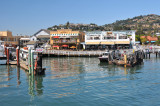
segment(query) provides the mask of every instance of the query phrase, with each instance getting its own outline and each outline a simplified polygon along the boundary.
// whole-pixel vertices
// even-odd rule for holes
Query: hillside
[[[89,31],[101,30],[102,31],[119,30],[136,30],[138,35],[140,34],[144,34],[153,35],[156,33],[160,32],[160,16],[158,15],[152,14],[148,14],[150,15],[144,15],[138,16],[131,18],[129,18],[125,20],[119,20],[115,22],[110,24],[106,24],[101,26],[98,26],[98,25],[94,23],[86,24],[76,24],[67,22],[66,24],[55,25],[51,27],[47,28],[50,30],[65,29],[71,28],[70,29],[76,30]]]
[[[154,34],[160,31],[160,17],[159,15],[151,14],[149,15],[143,15],[131,18],[124,20],[120,20],[115,22],[111,24],[108,24],[104,25],[106,31],[107,30],[111,29],[116,30],[128,30],[126,29],[137,30],[139,32],[147,34]]]

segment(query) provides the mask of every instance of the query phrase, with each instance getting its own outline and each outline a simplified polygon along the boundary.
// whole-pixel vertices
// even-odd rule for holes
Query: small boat
[[[7,60],[7,58],[4,52],[5,52],[4,46],[4,42],[2,41],[0,41],[0,65],[2,65],[6,64]]]
[[[28,48],[24,47],[25,48],[21,48],[20,51],[20,55],[21,59],[26,60],[28,57]],[[34,59],[36,59],[37,55],[38,54],[34,51],[36,50],[32,50],[34,53]]]
[[[107,62],[108,63],[109,52],[105,52],[101,55],[103,56],[98,57],[101,63],[102,62]]]

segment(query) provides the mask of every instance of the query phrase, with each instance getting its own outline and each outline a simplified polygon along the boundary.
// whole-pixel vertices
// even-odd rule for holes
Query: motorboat
[[[0,41],[0,65],[3,65],[7,63],[7,58],[5,54],[4,43],[3,41]]]
[[[28,48],[24,47],[25,48],[21,48],[20,51],[20,55],[21,59],[26,60],[28,57]],[[37,52],[35,50],[31,50],[34,52],[34,58],[35,60],[37,56]]]
[[[107,62],[108,63],[109,52],[107,51],[103,53],[102,56],[98,57],[101,63],[102,62]]]

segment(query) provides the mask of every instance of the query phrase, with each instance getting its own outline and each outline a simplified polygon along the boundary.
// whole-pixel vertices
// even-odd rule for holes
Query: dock
[[[20,68],[24,69],[25,71],[29,71],[29,69],[25,62],[26,61],[21,60],[20,63]],[[17,65],[17,61],[11,61],[10,60],[9,65]]]
[[[106,52],[104,51],[84,51],[80,50],[82,51],[77,51],[63,50],[45,50],[42,52],[43,56],[50,56],[57,57],[55,56],[62,57],[97,57],[101,55],[102,55],[102,53]]]

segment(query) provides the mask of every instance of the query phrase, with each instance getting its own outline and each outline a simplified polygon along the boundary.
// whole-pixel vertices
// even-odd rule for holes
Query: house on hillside
[[[141,36],[141,38],[146,38],[147,39],[147,43],[155,43],[158,39],[158,37],[146,36]]]

